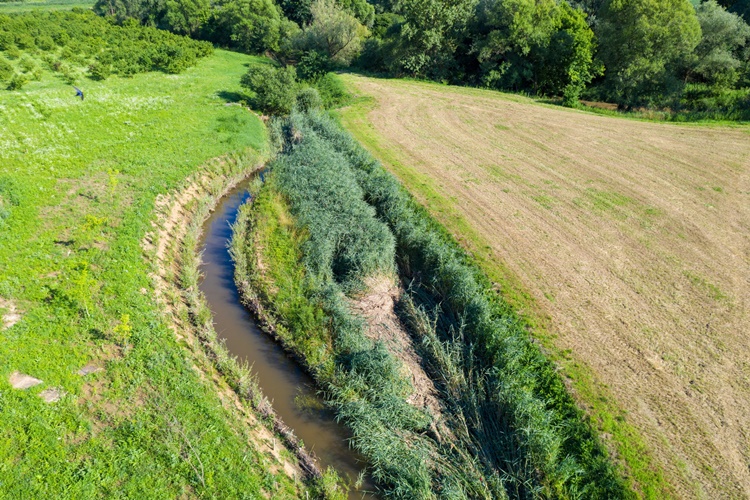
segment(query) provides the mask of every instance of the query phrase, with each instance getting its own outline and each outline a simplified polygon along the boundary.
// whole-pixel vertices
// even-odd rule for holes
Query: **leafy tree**
[[[592,80],[603,73],[602,64],[594,60],[595,42],[595,37],[593,32],[586,22],[586,15],[580,9],[573,9],[567,2],[562,2],[559,9],[560,17],[560,27],[552,36],[549,44],[544,51],[543,61],[538,70],[540,90],[554,94],[562,94],[564,106],[572,106],[577,104],[581,93]]]
[[[285,16],[289,19],[297,23],[301,27],[310,23],[312,19],[312,15],[311,10],[312,0],[280,0],[279,4]]]
[[[404,18],[403,22],[399,24],[398,41],[393,48],[393,68],[417,76],[430,76],[436,78],[445,78],[451,70],[455,68],[455,53],[464,36],[467,24],[474,10],[475,0],[396,0],[393,10]]]
[[[242,77],[240,84],[255,93],[253,101],[255,107],[271,114],[288,114],[295,105],[298,88],[295,69],[290,66],[279,68],[266,65],[252,68]]]
[[[296,38],[295,45],[302,51],[316,51],[325,55],[334,63],[348,65],[361,49],[363,39],[369,34],[367,28],[360,23],[355,17],[342,9],[331,0],[315,0],[311,7],[312,21]]]
[[[650,105],[662,102],[681,90],[681,83],[677,77],[677,69],[691,54],[700,41],[701,31],[695,11],[688,0],[607,0],[600,12],[599,38],[600,56],[606,68],[605,88],[608,98],[625,108],[637,105]]]
[[[166,0],[164,7],[164,11],[160,23],[160,27],[167,29],[175,33],[192,36],[196,35],[206,22],[210,15],[210,4],[209,0]]]
[[[366,27],[371,28],[373,24],[375,16],[375,7],[365,0],[337,0],[336,4],[352,15],[361,23]]]
[[[224,0],[214,5],[212,17],[205,30],[208,39],[225,46],[232,46],[247,52],[261,53],[267,50],[275,51],[279,50],[282,40],[290,36],[297,29],[294,24],[283,17],[281,10],[272,0]]]
[[[99,15],[113,17],[117,22],[121,23],[128,19],[134,19],[141,24],[151,26],[157,26],[164,15],[165,9],[164,0],[97,0],[93,7],[93,11]]]
[[[555,0],[483,0],[478,7],[476,36],[473,48],[479,62],[482,81],[487,86],[517,89],[528,88],[540,93],[565,95],[566,104],[573,105],[582,90],[600,71],[593,59],[594,47],[594,35],[586,22],[586,15],[579,9],[573,9],[569,4]]]
[[[711,85],[730,87],[734,85],[740,77],[739,70],[742,64],[744,56],[744,50],[750,46],[750,28],[740,16],[726,11],[714,0],[709,0],[700,4],[697,8],[697,14],[702,33],[702,38],[695,51],[695,60],[691,73],[699,77],[702,81]]]
[[[750,0],[719,0],[719,4],[730,12],[735,13],[741,16],[746,22],[750,23]]]
[[[485,85],[496,87],[517,89],[524,88],[529,83],[534,83],[534,58],[539,58],[540,54],[538,48],[548,46],[553,33],[559,29],[560,23],[557,1],[553,0],[482,0],[478,6],[477,13],[477,25],[473,30],[478,33],[473,48],[481,65],[482,80]]]

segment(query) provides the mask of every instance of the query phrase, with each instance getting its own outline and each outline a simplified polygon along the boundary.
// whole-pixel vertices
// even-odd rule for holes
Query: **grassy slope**
[[[81,83],[87,95],[84,103],[74,98],[72,89],[49,74],[18,92],[0,91],[0,185],[10,216],[0,222],[0,298],[13,301],[22,314],[21,322],[0,333],[0,497],[32,498],[50,494],[78,498],[115,495],[160,498],[217,493],[237,498],[275,491],[274,496],[297,496],[300,488],[282,475],[250,443],[250,431],[232,422],[234,416],[222,407],[213,387],[200,379],[154,303],[149,263],[142,257],[141,241],[150,227],[155,197],[175,187],[208,159],[232,152],[255,151],[259,160],[266,141],[262,122],[242,108],[226,105],[221,92],[237,92],[239,78],[252,58],[219,50],[182,75],[144,74],[133,78]],[[7,378],[15,369],[45,381],[26,391],[13,390]],[[68,394],[56,404],[45,404],[37,394],[50,387],[60,387]],[[106,369],[83,378],[75,372],[91,361]]]
[[[415,135],[423,138],[424,142],[408,143],[414,138],[401,135],[395,141],[372,123],[368,115],[386,97],[384,93],[375,99],[364,97],[356,104],[342,111],[340,115],[343,124],[396,175],[465,246],[493,280],[500,284],[506,295],[525,316],[533,328],[535,336],[540,339],[571,379],[576,392],[585,406],[599,424],[601,430],[611,437],[620,456],[627,464],[636,486],[645,497],[658,498],[676,494],[658,469],[640,432],[625,418],[626,414],[619,402],[614,401],[609,389],[589,366],[581,362],[581,358],[557,347],[556,326],[537,297],[504,262],[499,261],[485,228],[480,228],[467,212],[466,203],[451,189],[447,190],[429,173],[431,169],[414,161],[430,156],[430,141],[450,142],[433,135],[433,131],[423,126],[415,131]],[[457,107],[452,103],[466,97],[457,108],[464,112],[463,106],[472,106],[470,99],[477,98],[474,106],[483,107],[490,100],[532,104],[532,100],[471,89],[454,88],[428,84],[386,83],[387,92],[415,92],[416,87],[436,94],[431,98],[452,110]],[[482,118],[470,113],[448,126],[456,126],[460,137],[473,127],[482,126]],[[516,179],[501,170],[495,172],[510,187],[525,187],[520,177]],[[465,150],[453,150],[457,163],[470,164],[473,160],[472,153]],[[558,200],[536,196],[535,200],[545,211]],[[673,455],[674,467],[688,477],[686,465]],[[600,200],[609,209],[617,210],[618,200]],[[437,120],[423,102],[418,105],[423,114]],[[688,487],[700,497],[701,484],[694,482]],[[492,125],[484,124],[483,135],[491,134]],[[475,185],[479,179],[467,177],[464,182]],[[495,162],[503,157],[504,151],[497,149]],[[498,135],[509,128],[496,125]],[[346,77],[349,84],[356,88],[355,82],[353,77]],[[397,117],[391,116],[387,123],[396,124]],[[545,147],[532,142],[529,147]],[[547,299],[554,301],[555,297],[550,295]],[[670,481],[676,478],[671,474]]]

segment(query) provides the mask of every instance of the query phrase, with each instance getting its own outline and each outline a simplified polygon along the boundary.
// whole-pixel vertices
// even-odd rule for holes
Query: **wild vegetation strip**
[[[581,412],[577,408],[551,363],[545,360],[510,307],[492,290],[491,285],[453,241],[374,160],[326,115],[293,113],[289,119],[275,121],[273,129],[281,149],[268,181],[256,195],[254,203],[243,209],[234,232],[233,253],[237,262],[237,278],[246,300],[265,316],[268,328],[303,360],[324,389],[337,414],[354,432],[353,444],[370,460],[373,475],[386,496],[407,498],[580,496],[619,498],[631,496]],[[356,315],[352,300],[371,292],[372,277],[396,273],[406,288],[397,309],[440,393],[441,411],[439,415],[410,398],[414,391],[401,360],[384,343],[368,336],[365,318]]]
[[[141,244],[151,225],[156,198],[182,186],[185,178],[201,169],[220,175],[228,165],[206,161],[221,156],[237,171],[255,167],[267,139],[261,120],[240,106],[228,106],[225,97],[239,90],[238,79],[254,58],[219,50],[182,74],[144,73],[128,78],[111,77],[104,81],[82,79],[86,100],[80,100],[63,76],[39,64],[42,76],[16,91],[0,92],[0,314],[6,319],[0,332],[0,497],[9,498],[128,496],[169,498],[222,496],[304,498],[306,487],[283,472],[292,455],[277,458],[268,453],[259,436],[266,432],[262,418],[256,428],[249,426],[247,415],[219,396],[207,358],[191,355],[170,329],[163,310],[154,300],[153,265],[145,257]],[[42,382],[25,390],[12,388],[11,378],[17,373]],[[29,49],[29,58],[39,59],[39,53]]]
[[[441,221],[535,326],[533,330],[572,381],[580,400],[630,470],[640,492],[646,497],[743,497],[750,494],[750,444],[746,431],[750,409],[750,351],[742,332],[748,331],[750,188],[750,135],[747,128],[666,125],[617,119],[540,105],[522,97],[422,83],[344,76],[351,87],[367,97],[341,113],[342,123],[396,174],[437,219]]]

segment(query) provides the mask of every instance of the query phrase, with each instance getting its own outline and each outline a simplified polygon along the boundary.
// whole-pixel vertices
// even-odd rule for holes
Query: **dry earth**
[[[427,183],[443,198],[450,201],[491,252],[494,259],[506,266],[550,318],[557,349],[572,351],[573,359],[586,364],[625,411],[627,420],[637,427],[678,498],[750,498],[750,315],[750,131],[746,128],[682,126],[613,118],[535,104],[530,100],[489,92],[416,83],[345,76],[347,83],[376,101],[366,120],[345,119],[355,135],[369,138],[373,151],[395,170],[429,208],[450,227],[457,227],[414,183]]]
[[[2,313],[0,319],[0,330],[5,330],[10,328],[17,323],[21,319],[21,315],[13,301],[1,298],[0,296],[0,313]]]
[[[419,408],[425,408],[440,421],[442,411],[437,395],[437,391],[432,380],[425,371],[421,363],[421,359],[414,348],[412,339],[403,326],[395,313],[395,305],[402,292],[392,276],[372,276],[365,280],[366,291],[350,302],[354,312],[365,319],[367,323],[366,335],[373,340],[383,343],[388,350],[401,362],[406,376],[412,384],[414,391],[406,401]]]

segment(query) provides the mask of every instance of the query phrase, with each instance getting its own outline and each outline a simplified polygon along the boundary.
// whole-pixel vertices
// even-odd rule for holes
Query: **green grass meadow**
[[[266,133],[261,120],[245,109],[228,103],[240,91],[239,78],[258,59],[218,50],[181,75],[147,73],[126,79],[113,77],[101,82],[86,79],[78,84],[86,94],[85,101],[75,98],[73,88],[48,71],[19,91],[0,91],[0,297],[20,311],[21,321],[0,332],[0,498],[174,498],[183,496],[243,498],[300,496],[302,487],[274,469],[249,441],[251,429],[241,426],[223,407],[211,383],[203,380],[161,315],[149,274],[153,270],[142,249],[142,241],[150,229],[156,195],[175,189],[209,159],[232,153],[254,163],[265,157]],[[8,377],[16,370],[44,381],[28,390],[12,389]],[[53,386],[65,392],[60,402],[46,403],[38,395]],[[104,369],[83,377],[75,373],[90,362]]]

